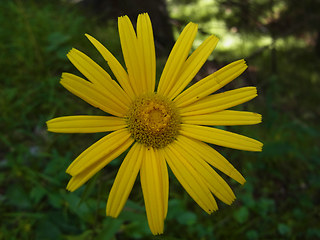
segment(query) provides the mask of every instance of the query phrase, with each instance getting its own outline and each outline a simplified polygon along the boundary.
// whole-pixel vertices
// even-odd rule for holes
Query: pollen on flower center
[[[156,94],[147,94],[136,98],[133,102],[129,109],[127,116],[127,122],[129,130],[132,136],[136,141],[141,143],[147,146],[151,146],[157,148],[161,148],[172,142],[178,134],[179,129],[180,125],[180,117],[177,109],[172,102],[164,97],[160,96]]]

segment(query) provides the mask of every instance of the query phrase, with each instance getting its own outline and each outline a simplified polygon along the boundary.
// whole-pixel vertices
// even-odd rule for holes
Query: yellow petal
[[[145,82],[142,77],[142,66],[141,58],[138,56],[141,52],[140,46],[138,43],[136,34],[131,22],[128,16],[118,17],[118,24],[120,40],[123,54],[129,77],[131,84],[136,95],[140,94],[146,91],[146,87]]]
[[[122,145],[110,152],[106,155],[102,157],[98,160],[93,162],[90,166],[86,167],[83,171],[76,175],[72,176],[67,186],[67,190],[71,191],[72,192],[79,188],[80,187],[86,182],[95,174],[108,164],[110,162],[121,154],[130,147],[133,142],[134,141],[130,138],[122,142]],[[108,145],[104,146],[108,148]]]
[[[160,79],[158,87],[158,92],[164,95],[168,94],[174,84],[176,83],[178,75],[190,51],[192,44],[197,32],[197,24],[189,23],[184,29],[177,40],[168,58]]]
[[[207,114],[190,116],[185,116],[181,118],[182,122],[187,124],[206,125],[213,125],[218,126],[222,125],[226,126],[237,125],[247,125],[256,124],[260,123],[262,118],[261,115],[256,113],[243,111],[225,110],[221,111]]]
[[[115,218],[119,215],[125,204],[131,191],[138,173],[140,169],[143,156],[141,156],[141,149],[142,145],[136,142],[132,147],[123,161],[120,167],[110,192],[107,203],[106,212],[107,216],[110,216]]]
[[[125,119],[116,117],[102,116],[90,116],[84,115],[82,116],[68,116],[55,118],[48,121],[47,122],[48,131],[54,132],[65,133],[89,133],[102,132],[113,131],[121,129],[126,127]]]
[[[104,111],[111,114],[119,117],[123,117],[127,111],[127,107],[125,108],[120,106],[107,96],[96,89],[93,84],[75,75],[67,73],[63,73],[60,83],[68,90],[75,95],[79,97],[93,106],[99,108]]]
[[[235,180],[241,184],[245,184],[245,180],[243,177],[225,158],[219,153],[211,147],[205,143],[201,141],[180,135],[179,138],[182,141],[188,146],[198,153],[201,157],[204,160],[212,166],[214,167]]]
[[[185,136],[217,145],[241,150],[254,151],[262,151],[262,143],[254,139],[241,135],[216,128],[201,126],[185,124],[181,124],[181,128],[180,133]]]
[[[164,216],[165,214],[163,198],[164,199],[163,193],[163,189],[162,173],[160,170],[160,164],[154,149],[151,147],[143,147],[145,152],[145,156],[142,161],[141,172],[140,171],[141,183],[147,216],[148,221],[151,232],[155,235],[163,233],[164,225]]]
[[[235,196],[232,190],[229,186],[206,162],[206,161],[201,158],[197,151],[195,151],[192,145],[190,145],[186,142],[184,142],[180,135],[175,143],[175,147],[194,169],[202,176],[209,188],[212,193],[225,203],[230,205],[235,199]]]
[[[69,174],[73,176],[77,175],[96,162],[102,161],[100,160],[104,158],[109,155],[123,144],[129,139],[131,139],[129,131],[126,129],[122,129],[111,133],[104,137],[88,148],[77,157],[71,164],[66,171]],[[114,160],[109,158],[108,158],[109,161]]]
[[[233,107],[248,101],[256,97],[257,95],[257,91],[255,87],[245,87],[232,90],[221,93],[215,94],[202,99],[185,107],[181,108],[180,112],[182,116],[187,116],[204,114],[211,113],[219,111]]]
[[[91,36],[87,34],[85,34],[85,35],[96,48],[107,62],[110,68],[114,75],[117,79],[121,86],[125,91],[130,98],[133,99],[134,97],[133,87],[132,87],[127,73],[120,63],[118,61],[101,43]]]
[[[218,42],[218,38],[212,35],[205,40],[188,58],[183,65],[178,75],[178,79],[170,91],[167,95],[168,99],[172,99],[178,95],[190,82],[198,72],[203,65],[206,61],[216,46]]]
[[[156,63],[155,50],[153,34],[152,25],[148,13],[139,14],[137,22],[137,34],[138,44],[140,45],[141,53],[137,56],[141,59],[143,80],[145,81],[147,92],[154,92],[155,85],[156,69]]]
[[[96,63],[86,55],[78,50],[73,48],[67,55],[69,59],[78,70],[89,80],[93,83],[97,90],[99,90],[119,105],[126,107],[131,101],[127,95],[119,85],[115,81],[111,79],[110,75],[104,70]]]
[[[164,212],[163,210],[164,215],[163,218],[165,219],[167,214],[168,208],[169,187],[169,179],[167,165],[163,153],[158,150],[159,149],[154,148],[156,159],[158,159],[159,164],[159,168],[161,181],[161,185],[163,200],[163,205]]]
[[[209,214],[218,209],[216,202],[209,189],[207,185],[199,173],[195,171],[193,167],[190,164],[181,154],[174,146],[172,143],[164,148],[159,150],[164,152],[163,153],[169,166],[176,177],[181,184],[188,193],[201,208]]]
[[[212,74],[201,80],[184,91],[174,99],[174,101],[178,107],[186,106],[192,103],[205,97],[218,90],[239,76],[248,67],[243,59],[231,63]]]

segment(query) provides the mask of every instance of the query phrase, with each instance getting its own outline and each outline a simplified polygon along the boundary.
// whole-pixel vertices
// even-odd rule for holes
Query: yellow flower
[[[116,218],[124,207],[139,171],[148,221],[152,234],[163,234],[164,222],[167,213],[169,184],[167,164],[181,184],[198,205],[209,214],[218,209],[214,195],[226,204],[231,204],[235,198],[233,191],[212,167],[216,168],[241,184],[245,182],[243,176],[221,155],[206,143],[237,149],[251,151],[261,151],[263,144],[257,140],[209,126],[257,124],[261,122],[261,114],[227,109],[248,101],[257,96],[256,87],[246,87],[211,95],[216,91],[240,75],[247,67],[244,60],[235,61],[187,88],[186,88],[214,49],[218,41],[218,37],[210,36],[188,57],[198,26],[190,22],[184,29],[173,47],[156,88],[156,60],[152,26],[148,14],[139,14],[135,31],[127,15],[118,19],[119,32],[122,50],[127,71],[125,70],[112,54],[99,42],[93,37],[86,35],[107,62],[117,81],[113,80],[108,73],[82,52],[73,48],[67,55],[73,64],[89,81],[69,73],[62,73],[61,84],[71,92],[90,104],[106,112],[106,116],[70,116],[55,118],[47,122],[48,130],[53,132],[68,133],[80,133],[111,132],[80,154],[65,171],[72,176],[67,186],[68,191],[75,191],[106,165],[125,151],[129,150],[119,169],[107,201],[106,214]]]

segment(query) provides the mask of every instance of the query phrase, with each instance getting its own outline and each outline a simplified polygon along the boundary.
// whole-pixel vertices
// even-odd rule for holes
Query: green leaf
[[[184,208],[184,203],[179,199],[170,199],[168,203],[168,212],[167,219],[175,219],[177,218],[186,211],[185,206]]]
[[[260,215],[264,217],[266,217],[268,213],[276,211],[275,210],[275,203],[273,199],[266,198],[262,198],[258,201],[257,206],[257,210]]]
[[[177,221],[181,224],[186,225],[190,225],[188,226],[195,224],[197,220],[197,216],[194,213],[190,212],[186,212],[177,217]]]
[[[37,227],[36,238],[38,240],[54,240],[61,239],[61,233],[59,229],[59,228],[47,219],[40,219],[42,220],[38,221]]]
[[[49,193],[49,195],[48,196],[50,205],[56,208],[60,208],[62,204],[63,201],[62,200],[61,196],[58,194],[54,192],[53,193]]]
[[[16,207],[14,208],[22,209],[20,208],[26,209],[30,208],[32,204],[30,202],[28,194],[23,187],[17,184],[12,184],[8,190],[7,191],[6,196],[7,200],[5,202],[6,205],[10,205]]]
[[[48,44],[46,48],[47,51],[50,52],[56,51],[60,49],[62,45],[66,44],[67,42],[70,38],[68,35],[58,32],[54,32],[49,35],[47,41],[48,39]]]
[[[309,238],[310,239],[320,239],[320,228],[311,228],[307,230],[307,235]]]
[[[281,223],[279,223],[277,227],[278,228],[278,232],[282,235],[289,235],[291,231],[291,229],[288,225]]]
[[[96,185],[97,179],[100,174],[101,173],[96,173],[98,174],[95,174],[93,178],[89,180],[89,181],[85,186],[85,188],[81,196],[81,198],[78,204],[79,205],[81,205],[87,198],[88,200],[89,195],[93,192],[94,188]]]
[[[249,212],[247,208],[247,207],[244,206],[238,209],[238,210],[234,212],[233,216],[237,222],[242,223],[246,222],[247,221],[249,216]]]
[[[257,231],[255,230],[249,230],[246,234],[248,240],[255,240],[259,239],[259,235]]]
[[[71,236],[65,236],[65,240],[82,240],[93,239],[93,235],[94,235],[92,230],[89,229],[85,231],[79,235]]]
[[[39,203],[40,200],[45,196],[47,192],[46,189],[41,186],[36,186],[31,190],[30,195],[30,197],[33,201],[35,204]]]
[[[113,239],[115,235],[119,230],[122,225],[123,221],[120,219],[118,219],[106,218],[103,223],[104,227],[102,229],[100,233],[96,239],[99,240],[109,240]]]
[[[251,209],[252,209],[256,206],[256,202],[251,192],[246,192],[248,193],[242,193],[238,198],[242,201],[244,205]]]

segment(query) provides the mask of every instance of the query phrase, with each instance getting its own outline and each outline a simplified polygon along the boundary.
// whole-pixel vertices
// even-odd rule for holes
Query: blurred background
[[[320,0],[314,0],[147,0],[69,0],[0,0],[0,215],[0,239],[71,240],[158,239],[320,239],[320,173],[319,117],[320,113]],[[199,32],[193,46],[193,50],[212,33],[220,38],[218,46],[193,82],[242,57],[247,60],[249,67],[245,73],[223,89],[227,90],[242,86],[257,85],[259,97],[237,108],[262,113],[263,123],[253,126],[234,126],[226,129],[258,139],[265,144],[262,153],[243,152],[224,148],[217,148],[244,176],[247,181],[244,187],[227,178],[238,199],[230,207],[218,201],[220,210],[209,216],[196,205],[173,176],[170,181],[169,211],[165,225],[165,235],[153,237],[148,228],[139,178],[135,185],[124,210],[118,219],[105,218],[105,208],[107,197],[123,156],[117,158],[85,185],[73,194],[64,190],[70,177],[64,172],[72,160],[104,134],[59,134],[47,132],[45,122],[53,117],[82,114],[104,114],[67,91],[59,83],[60,74],[65,71],[81,75],[67,59],[66,53],[73,47],[85,52],[103,67],[108,68],[100,55],[83,35],[87,33],[97,38],[123,63],[117,28],[117,17],[126,14],[134,21],[140,12],[149,12],[153,24],[158,58],[157,67],[158,77],[178,34],[188,22],[192,21],[199,24]]]

